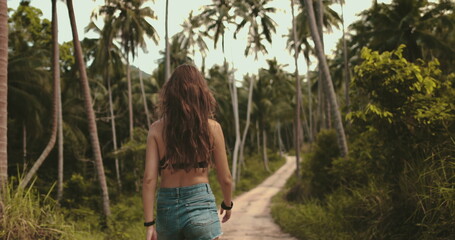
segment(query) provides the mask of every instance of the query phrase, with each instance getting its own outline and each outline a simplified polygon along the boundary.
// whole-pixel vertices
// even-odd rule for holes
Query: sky
[[[257,62],[253,54],[247,57],[243,56],[246,45],[246,37],[248,29],[244,28],[238,35],[237,39],[233,39],[232,34],[236,27],[231,25],[225,36],[225,54],[221,50],[220,42],[215,50],[213,47],[213,41],[209,39],[205,40],[209,48],[206,63],[207,69],[215,64],[222,64],[225,56],[230,64],[236,68],[235,76],[239,81],[247,73],[256,74],[259,68],[267,67],[266,60],[276,58],[279,64],[284,65],[284,71],[294,72],[295,68],[293,54],[286,49],[287,35],[292,27],[291,5],[289,0],[272,0],[268,6],[277,8],[277,12],[269,16],[277,23],[276,32],[272,38],[272,43],[264,42],[269,54],[264,55],[259,53]],[[165,15],[165,0],[147,1],[144,6],[150,6],[157,16],[157,20],[150,20],[151,25],[157,30],[160,39],[158,47],[152,40],[147,39],[147,53],[140,50],[138,55],[131,64],[150,74],[157,66],[157,60],[162,57],[159,52],[165,45],[165,29],[164,25]],[[169,0],[169,31],[170,37],[182,30],[181,25],[193,10],[193,16],[201,12],[201,7],[211,4],[212,0]],[[96,33],[85,33],[84,28],[88,25],[92,11],[103,4],[105,0],[73,0],[75,15],[80,40],[85,37],[96,38]],[[356,15],[371,6],[373,0],[347,0],[344,6],[345,27],[360,18]],[[60,43],[72,40],[71,27],[69,21],[68,12],[65,1],[58,1],[57,5]],[[325,54],[329,55],[334,51],[337,41],[342,37],[342,30],[335,29],[332,33],[324,33]],[[44,18],[51,19],[51,0],[31,0],[30,5],[42,10]],[[300,73],[306,72],[306,64],[300,55],[298,63]],[[8,8],[16,9],[21,0],[7,0]],[[194,59],[196,65],[200,67],[202,60],[200,54],[196,53]],[[341,7],[337,4],[333,4],[331,8],[341,15]],[[378,2],[390,3],[390,0],[379,0]]]

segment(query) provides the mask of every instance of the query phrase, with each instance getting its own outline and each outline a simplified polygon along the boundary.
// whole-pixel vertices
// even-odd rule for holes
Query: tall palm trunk
[[[296,94],[297,98],[296,99],[295,127],[296,131],[295,134],[295,138],[296,170],[296,174],[297,178],[300,178],[300,171],[299,167],[300,163],[300,154],[301,146],[300,142],[301,128],[300,114],[301,94],[301,89],[299,76],[298,63],[298,47],[301,43],[298,43],[296,27],[296,21],[294,13],[294,1],[292,0],[291,1],[292,23],[294,43],[294,58],[295,70],[296,90]]]
[[[280,157],[282,157],[282,155],[284,147],[281,134],[281,123],[278,119],[277,129],[278,135],[278,141],[279,149]]]
[[[257,119],[256,124],[256,138],[257,146],[258,154],[261,154],[261,150],[260,137],[260,132],[259,123]]]
[[[303,145],[304,141],[304,133],[306,132],[308,135],[310,131],[308,122],[307,115],[305,111],[303,100],[302,98],[301,101],[300,105],[303,118],[302,124],[303,128],[301,136],[301,142]]]
[[[25,122],[23,124],[22,130],[23,129],[22,133],[23,137],[22,135],[23,145],[23,166],[25,170],[27,158],[27,128]]]
[[[62,108],[61,93],[61,89],[59,89],[58,114],[58,120],[57,125],[58,123],[58,172],[57,201],[60,201],[63,195],[63,181],[64,159],[64,148],[63,127],[63,123]]]
[[[271,172],[269,166],[269,162],[267,152],[267,135],[264,124],[261,125],[263,125],[262,132],[263,149],[262,147],[263,154],[262,152],[264,167],[266,171]]]
[[[236,137],[234,149],[232,156],[233,156],[232,161],[232,166],[233,186],[233,190],[235,190],[237,178],[237,167],[239,151],[240,143],[241,142],[240,135],[239,116],[238,105],[237,88],[235,85],[235,79],[232,79],[230,85],[231,99],[233,108],[234,116],[234,120],[236,135]]]
[[[68,14],[69,14],[73,37],[73,41],[76,58],[80,75],[80,79],[81,87],[83,92],[87,114],[91,144],[93,153],[95,160],[95,165],[97,170],[98,178],[100,186],[102,192],[103,208],[104,214],[107,218],[111,213],[110,211],[108,190],[106,180],[99,141],[98,139],[97,128],[95,118],[95,114],[92,107],[92,100],[91,98],[89,84],[86,72],[85,63],[83,58],[82,51],[78,35],[72,0],[67,0]]]
[[[312,102],[312,95],[311,86],[312,88],[310,73],[310,63],[309,59],[306,59],[307,69],[307,74],[308,94],[309,118],[309,141],[310,143],[313,142],[314,131],[313,122]]]
[[[169,42],[169,38],[168,33],[169,35],[168,28],[168,10],[169,0],[166,0],[165,19],[165,55],[166,53],[165,61],[165,81],[166,83],[169,79],[170,75],[170,55]]]
[[[106,68],[105,72],[107,81],[108,88],[109,106],[110,111],[111,125],[113,142],[114,152],[116,152],[118,148],[117,144],[116,127],[115,120],[115,116],[113,106],[112,94],[111,83],[110,73],[109,68],[110,70],[110,63]],[[116,172],[117,184],[120,192],[122,189],[122,184],[120,176],[119,160],[117,156],[115,156],[115,168]],[[109,55],[109,47],[108,49],[108,57]]]
[[[28,184],[37,171],[49,154],[55,145],[56,139],[57,137],[58,123],[60,91],[60,82],[59,59],[59,49],[57,32],[56,0],[52,0],[52,22],[52,43],[53,47],[52,48],[53,58],[52,60],[53,64],[52,68],[53,72],[53,98],[52,115],[52,119],[51,134],[50,139],[47,145],[39,157],[34,163],[31,169],[27,173],[22,181],[21,181],[19,186],[23,188],[28,185]]]
[[[320,116],[321,125],[325,128],[330,128],[328,122],[331,120],[328,120],[329,116],[327,113],[327,106],[326,93],[325,87],[323,83],[323,78],[324,76],[322,72],[323,70],[321,63],[318,64],[319,74],[319,80],[320,84],[319,93],[318,91],[320,101],[318,102],[319,106],[320,113],[319,118]],[[323,49],[324,47],[323,32],[323,20],[324,6],[322,0],[318,0],[315,11],[317,13],[316,20],[316,24],[318,29],[318,33],[321,41],[322,47]]]
[[[142,72],[139,68],[139,77],[141,89],[144,106],[144,109],[146,114],[147,124],[149,129],[151,125],[150,115],[148,109],[147,101],[145,93],[143,81],[142,76]]]
[[[345,88],[345,100],[346,108],[349,113],[350,109],[350,99],[349,95],[350,81],[350,71],[348,57],[348,51],[346,42],[345,29],[344,20],[343,1],[345,0],[340,0],[341,12],[342,32],[343,49],[344,65]]]
[[[128,96],[128,100],[129,118],[129,123],[130,139],[133,139],[134,119],[133,112],[132,95],[131,76],[130,66],[129,57],[129,53],[127,53],[127,80]]]
[[[328,97],[327,90],[324,90],[324,109],[326,118],[325,119],[325,125],[327,129],[331,129],[332,128],[331,119],[331,103],[329,99],[327,99]]]
[[[7,0],[0,0],[0,192],[3,185],[7,180],[7,116],[7,77],[8,55],[8,15]]]
[[[250,83],[248,95],[247,114],[246,122],[241,141],[239,159],[239,163],[237,177],[237,181],[240,181],[241,169],[241,167],[244,163],[244,148],[250,123],[251,113],[252,98],[253,94],[254,83],[254,79],[252,76],[250,79]]]
[[[327,62],[324,54],[324,50],[317,30],[314,12],[312,4],[312,0],[304,0],[307,7],[307,13],[308,21],[310,25],[311,34],[316,48],[316,52],[319,60],[323,67],[324,80],[324,84],[327,91],[328,98],[331,104],[331,110],[334,120],[335,128],[337,132],[338,142],[340,150],[342,156],[346,156],[348,152],[348,148],[345,134],[340,112],[338,108],[338,105],[334,89],[329,70]]]
[[[57,123],[58,135],[58,173],[57,196],[57,201],[60,201],[63,195],[63,172],[64,166],[63,145],[64,147],[63,130],[62,106],[61,93],[60,79],[59,52],[58,33],[58,29],[57,0],[52,0],[52,20],[53,52],[53,69],[54,77],[58,83],[56,85],[57,89],[55,90],[57,93],[58,115]]]

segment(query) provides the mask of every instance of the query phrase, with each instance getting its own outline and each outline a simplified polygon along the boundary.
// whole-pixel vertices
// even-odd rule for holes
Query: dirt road
[[[287,157],[287,162],[271,176],[255,188],[239,196],[234,199],[234,206],[231,219],[226,223],[222,224],[222,229],[224,233],[220,240],[297,240],[288,234],[283,233],[278,226],[273,221],[270,211],[271,198],[284,186],[286,181],[295,171],[295,157]]]

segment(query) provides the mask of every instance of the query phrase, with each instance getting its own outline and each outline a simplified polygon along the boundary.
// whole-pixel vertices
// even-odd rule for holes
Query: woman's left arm
[[[155,132],[156,127],[152,126],[154,125],[153,123],[148,133],[146,151],[145,166],[142,189],[142,197],[144,213],[144,218],[145,222],[149,222],[154,221],[154,212],[155,194],[158,176],[158,147],[157,143],[155,139]],[[153,231],[154,227],[153,225],[148,228]]]

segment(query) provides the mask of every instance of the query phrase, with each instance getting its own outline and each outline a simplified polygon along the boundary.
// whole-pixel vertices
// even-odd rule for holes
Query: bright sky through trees
[[[272,44],[265,42],[264,43],[269,53],[266,56],[259,54],[257,63],[254,59],[254,56],[244,57],[244,51],[246,44],[246,39],[247,29],[243,29],[238,35],[236,40],[233,39],[231,31],[226,34],[225,55],[229,63],[234,65],[237,70],[236,75],[237,79],[241,79],[244,73],[257,73],[258,67],[267,67],[266,60],[276,57],[279,63],[287,65],[284,69],[290,72],[294,71],[293,57],[286,48],[287,35],[291,26],[290,2],[287,0],[275,0],[269,5],[278,9],[277,13],[270,16],[277,22],[277,32],[273,37]],[[148,53],[144,53],[139,49],[139,55],[132,64],[142,69],[145,72],[150,73],[157,67],[157,59],[161,58],[159,51],[164,51],[164,20],[165,0],[155,0],[145,4],[154,10],[158,18],[157,20],[152,20],[151,23],[157,30],[160,37],[159,47],[150,40],[148,40],[147,45]],[[170,37],[181,30],[181,25],[188,16],[192,10],[194,15],[200,13],[200,8],[204,5],[210,4],[212,0],[169,0],[169,25]],[[93,10],[104,3],[104,0],[77,0],[74,5],[79,34],[81,39],[84,37],[98,37],[92,33],[85,34],[84,29],[88,24],[90,20],[90,16]],[[358,18],[356,14],[370,7],[373,1],[368,0],[351,0],[346,2],[344,7],[345,23],[346,27]],[[72,38],[66,5],[63,1],[58,1],[59,29],[59,41],[62,42],[70,41]],[[221,41],[215,50],[213,48],[213,41],[206,39],[209,49],[206,61],[207,67],[217,64],[222,64],[224,56],[221,50]],[[324,36],[326,54],[331,54],[342,34],[341,30],[334,29],[333,33]],[[43,17],[51,19],[51,6],[50,1],[38,0],[31,0],[31,6],[39,8],[43,11]],[[21,0],[8,0],[8,7],[15,9],[19,4]],[[299,61],[301,72],[306,72],[306,66],[303,60]],[[340,4],[333,4],[331,7],[341,15]],[[201,55],[195,55],[195,63],[201,67]],[[379,0],[378,2],[390,3],[390,0]],[[232,25],[229,30],[235,29]],[[313,63],[317,61],[314,57]]]

